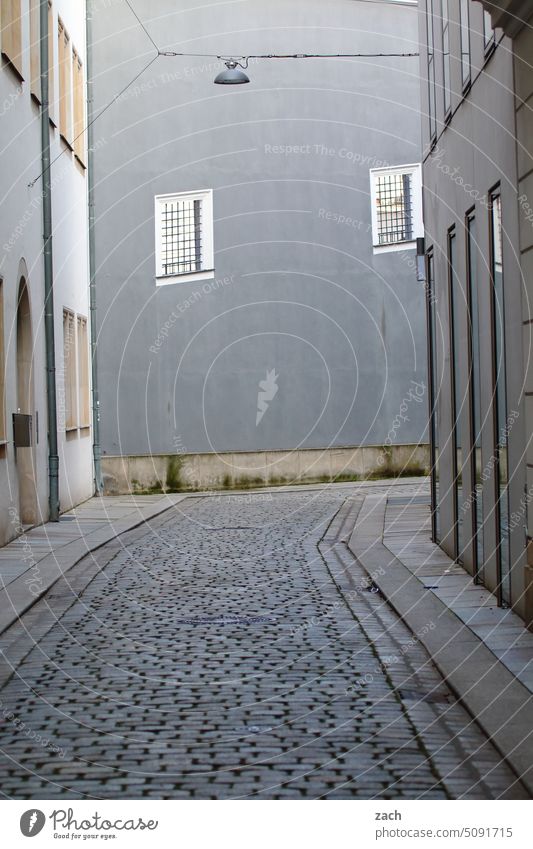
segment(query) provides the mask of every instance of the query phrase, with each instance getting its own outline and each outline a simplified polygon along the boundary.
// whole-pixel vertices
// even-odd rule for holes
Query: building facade
[[[515,89],[515,121],[517,168],[517,182],[519,221],[519,250],[521,273],[523,325],[524,387],[524,399],[527,485],[524,500],[524,507],[519,508],[527,515],[528,566],[526,570],[525,591],[525,606],[528,619],[533,615],[533,442],[533,373],[531,367],[533,344],[532,330],[533,326],[533,68],[530,60],[533,55],[533,8],[531,3],[524,0],[499,0],[491,3],[484,3],[485,10],[491,15],[492,25],[500,28],[512,41]]]
[[[235,87],[212,84],[224,65],[217,56],[282,53],[414,53],[417,49],[417,10],[413,2],[324,2],[320,0],[230,5],[223,1],[196,8],[184,2],[139,0],[134,7],[147,32],[124,4],[93,3],[94,116],[113,103],[95,122],[95,233],[101,433],[105,482],[110,492],[184,482],[197,486],[425,470],[428,456],[424,396],[426,379],[424,293],[416,278],[416,236],[421,235],[419,92],[417,57],[330,59],[250,59],[246,72],[252,82]],[[194,56],[158,56],[154,44],[164,52],[201,54]]]
[[[46,521],[49,515],[49,454],[44,317],[45,293],[43,247],[44,183],[42,178],[40,0],[11,0],[1,4],[1,35],[0,102],[2,133],[0,180],[2,203],[0,247],[0,356],[2,360],[0,427],[0,545],[20,533],[21,527]],[[85,4],[82,0],[51,0],[48,12],[48,52],[50,67],[50,123],[54,309],[60,506],[61,512],[91,496],[93,489],[90,388],[86,150],[84,130],[86,121],[85,71],[86,65]]]
[[[457,0],[422,0],[419,13],[422,91],[424,215],[426,259],[434,539],[453,557],[463,564],[476,580],[494,592],[500,605],[513,607],[529,621],[532,615],[527,605],[526,528],[529,499],[527,458],[530,428],[527,415],[530,348],[530,306],[531,268],[527,268],[531,234],[518,201],[533,162],[522,140],[531,126],[531,102],[524,82],[527,48],[519,48],[500,26],[497,4]],[[524,38],[531,43],[526,26]]]

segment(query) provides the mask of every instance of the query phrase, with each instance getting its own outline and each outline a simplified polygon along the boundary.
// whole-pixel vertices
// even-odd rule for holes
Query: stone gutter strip
[[[61,578],[85,557],[108,543],[125,532],[135,529],[173,507],[188,495],[177,494],[158,497],[140,506],[138,500],[132,499],[132,510],[124,517],[117,519],[108,519],[102,527],[85,534],[83,528],[78,526],[79,536],[69,543],[59,545],[48,554],[37,561],[39,579],[31,581],[28,570],[7,586],[0,590],[0,635],[12,625]],[[106,508],[113,510],[108,499],[93,498],[77,509],[82,514],[84,507],[94,507],[102,511],[102,518],[106,519]],[[48,523],[33,530],[42,535],[43,528],[54,530],[58,527],[56,523]],[[28,544],[31,546],[33,531],[29,530],[26,535]],[[67,526],[70,534],[77,525],[73,522]]]
[[[368,495],[362,507],[348,542],[348,547],[391,605],[426,649],[437,667],[457,697],[490,738],[503,757],[533,796],[533,735],[531,719],[533,715],[533,695],[507,668],[472,630],[464,623],[413,574],[383,543],[386,503],[386,497]],[[428,623],[436,623],[436,628],[428,629]]]

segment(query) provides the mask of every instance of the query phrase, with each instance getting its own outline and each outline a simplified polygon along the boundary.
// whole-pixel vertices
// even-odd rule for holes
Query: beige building
[[[90,383],[87,191],[87,159],[84,129],[86,120],[85,72],[86,65],[85,0],[51,0],[48,6],[49,114],[51,168],[49,172],[52,207],[53,322],[54,330],[53,346],[45,344],[45,278],[43,212],[46,206],[42,162],[42,107],[39,0],[1,0],[0,118],[2,129],[0,152],[0,193],[2,208],[0,235],[0,544],[4,544],[24,527],[46,521],[50,514],[50,469],[59,464],[59,508],[61,512],[91,496],[93,490]],[[57,455],[51,456],[47,372],[53,367],[46,350],[53,348],[55,358]]]

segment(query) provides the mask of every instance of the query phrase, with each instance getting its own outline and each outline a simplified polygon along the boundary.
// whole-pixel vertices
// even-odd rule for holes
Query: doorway
[[[17,375],[17,412],[33,416],[32,439],[32,445],[28,447],[20,447],[16,449],[16,460],[19,489],[19,505],[20,521],[22,525],[33,525],[37,523],[37,502],[35,464],[35,425],[34,402],[33,345],[33,339],[30,303],[26,281],[23,276],[20,281],[17,309],[16,363]]]

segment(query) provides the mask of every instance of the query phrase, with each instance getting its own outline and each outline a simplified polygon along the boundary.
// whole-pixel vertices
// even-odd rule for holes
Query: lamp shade
[[[232,61],[233,62],[226,62],[226,69],[218,74],[214,81],[215,84],[226,85],[237,85],[249,83],[250,81],[247,75],[242,70],[237,67],[237,63]]]

